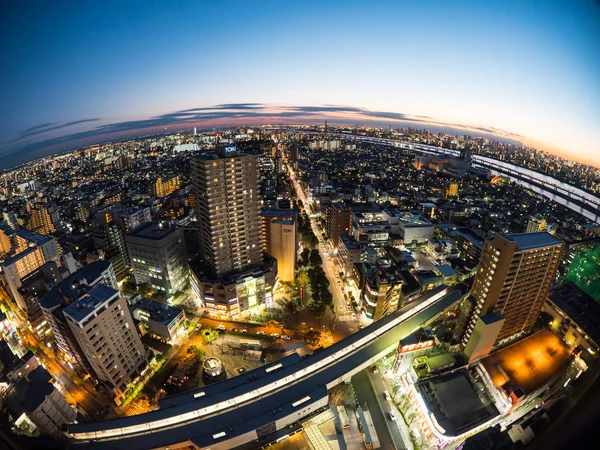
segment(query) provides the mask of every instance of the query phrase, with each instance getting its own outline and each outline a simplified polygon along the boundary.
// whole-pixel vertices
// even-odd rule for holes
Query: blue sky
[[[600,6],[592,1],[508,1],[337,2],[173,1],[3,2],[0,10],[0,165],[4,156],[17,154],[20,159],[36,158],[45,146],[59,151],[79,144],[83,136],[101,141],[105,131],[140,132],[138,126],[163,122],[145,121],[188,109],[233,103],[269,104],[275,118],[283,106],[342,105],[378,112],[390,112],[431,117],[439,122],[502,129],[522,136],[530,142],[586,162],[600,164]],[[243,111],[235,111],[235,124],[244,123]],[[294,115],[286,108],[282,120],[294,121]],[[365,114],[365,124],[378,118]],[[219,123],[226,123],[229,117],[223,114]],[[340,121],[348,117],[342,110]]]

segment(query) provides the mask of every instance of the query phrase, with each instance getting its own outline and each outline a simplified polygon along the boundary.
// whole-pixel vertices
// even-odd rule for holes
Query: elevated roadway
[[[441,285],[405,307],[341,341],[309,357],[301,358],[295,354],[269,365],[217,384],[161,400],[159,409],[145,414],[91,424],[68,424],[66,433],[73,445],[81,444],[87,447],[91,443],[102,442],[112,449],[184,448],[209,448],[213,450],[232,448],[252,442],[258,442],[268,434],[292,425],[304,417],[327,405],[327,391],[338,384],[349,381],[353,376],[396,348],[399,340],[431,321],[450,308],[461,298],[461,292]]]

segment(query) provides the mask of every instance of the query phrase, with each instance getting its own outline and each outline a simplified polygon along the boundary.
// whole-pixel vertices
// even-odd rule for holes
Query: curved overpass
[[[454,305],[462,296],[459,291],[440,286],[424,295],[406,307],[320,352],[304,359],[295,354],[264,367],[202,389],[163,399],[160,409],[141,415],[92,424],[68,424],[66,433],[73,444],[103,441],[112,448],[129,450],[168,447],[175,448],[179,445],[215,449],[238,445],[259,439],[262,432],[278,430],[327,404],[327,390],[345,381],[394,349],[400,340]]]

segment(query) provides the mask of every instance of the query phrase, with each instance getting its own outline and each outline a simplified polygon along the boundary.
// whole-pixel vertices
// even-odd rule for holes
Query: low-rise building
[[[560,335],[567,344],[572,348],[578,347],[581,352],[581,356],[589,365],[600,356],[600,305],[592,298],[571,282],[553,286],[544,304],[543,310],[552,316],[551,328]]]
[[[219,279],[215,279],[200,261],[190,261],[190,278],[192,289],[200,305],[205,307],[211,315],[224,318],[239,318],[241,313],[245,313],[263,304],[269,307],[273,307],[273,297],[275,282],[277,278],[277,264],[274,258],[266,256],[264,262],[259,266]]]
[[[144,324],[152,335],[168,342],[173,339],[181,327],[186,318],[185,311],[167,304],[158,302],[137,295],[129,299],[129,308],[134,319]]]

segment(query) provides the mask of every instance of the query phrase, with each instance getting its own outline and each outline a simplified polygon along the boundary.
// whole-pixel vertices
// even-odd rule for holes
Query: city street
[[[347,304],[340,286],[337,283],[336,273],[340,271],[336,269],[330,252],[328,251],[329,243],[325,242],[322,237],[322,233],[316,221],[314,216],[310,214],[310,205],[298,180],[292,168],[288,166],[288,173],[296,191],[299,200],[301,200],[309,218],[312,230],[318,240],[318,244],[317,248],[323,262],[323,269],[329,281],[330,287],[334,301],[334,306],[336,319],[334,323],[332,332],[335,341],[340,340],[352,334],[357,330],[358,320],[339,320],[340,315],[351,316],[352,312],[347,312]]]
[[[76,374],[74,370],[69,367],[62,361],[57,358],[56,354],[46,347],[35,334],[30,331],[25,322],[20,316],[18,308],[11,305],[8,295],[2,287],[0,290],[0,299],[9,304],[12,312],[11,320],[17,323],[17,331],[24,344],[33,350],[39,361],[43,365],[53,378],[59,382],[66,390],[66,396],[69,401],[75,404],[87,414],[92,417],[99,418],[97,413],[113,406],[113,402],[101,393],[94,390],[91,381],[87,380],[81,380]]]
[[[396,426],[391,432],[390,422],[392,422],[388,415],[388,410],[383,411],[379,398],[383,399],[383,394],[374,390],[373,385],[369,377],[368,368],[354,376],[351,381],[357,396],[358,405],[364,409],[366,409],[370,412],[380,444],[382,449],[405,449],[399,433]]]

